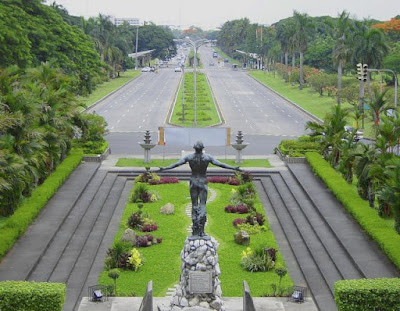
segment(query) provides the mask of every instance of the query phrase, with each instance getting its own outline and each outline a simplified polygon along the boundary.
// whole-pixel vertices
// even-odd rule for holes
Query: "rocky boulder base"
[[[167,203],[167,204],[161,207],[160,212],[162,214],[168,215],[170,214],[174,214],[174,205],[171,203]]]
[[[223,306],[221,284],[218,278],[221,272],[219,267],[217,251],[219,244],[213,237],[207,240],[200,237],[195,239],[186,238],[181,255],[182,260],[180,282],[176,289],[173,297],[170,306],[159,306],[157,310],[168,311],[199,311],[212,310],[225,311],[225,307]],[[191,292],[192,287],[189,285],[190,274],[195,272],[208,272],[211,276],[211,289],[210,293],[201,293]]]

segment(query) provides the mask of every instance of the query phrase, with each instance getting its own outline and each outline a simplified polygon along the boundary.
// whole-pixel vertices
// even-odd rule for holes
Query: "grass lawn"
[[[161,200],[151,203],[146,203],[142,209],[144,213],[148,213],[152,219],[156,221],[158,225],[158,230],[149,233],[158,238],[163,238],[162,243],[145,248],[138,248],[143,255],[145,262],[137,272],[121,270],[121,274],[117,281],[117,292],[118,296],[131,296],[134,294],[142,297],[148,281],[153,280],[153,292],[155,296],[165,296],[167,289],[175,284],[179,282],[181,261],[180,256],[180,252],[187,234],[185,229],[190,225],[191,221],[184,213],[186,204],[190,202],[189,193],[189,188],[187,183],[180,183],[152,186],[149,188],[160,194]],[[128,203],[123,214],[118,232],[115,237],[115,241],[119,241],[125,229],[128,229],[127,221],[131,214],[138,210],[137,205],[132,203]],[[164,215],[160,213],[160,208],[168,202],[175,204],[175,214],[171,215]],[[99,284],[113,284],[112,280],[108,277],[105,270],[100,277]]]
[[[140,75],[140,71],[128,70],[128,71],[120,73],[120,77],[114,79],[110,79],[110,80],[99,85],[97,87],[89,96],[79,98],[80,101],[88,107],[89,107],[102,98],[130,81]]]
[[[145,203],[142,212],[150,214],[151,218],[157,222],[158,230],[150,233],[155,237],[163,239],[162,243],[145,248],[139,248],[145,259],[145,263],[137,272],[121,270],[121,274],[117,281],[117,291],[119,296],[143,295],[148,280],[153,280],[153,296],[165,296],[167,289],[179,282],[181,262],[180,253],[185,239],[188,234],[186,228],[191,225],[191,219],[184,214],[185,206],[190,202],[188,183],[184,183],[150,186],[151,190],[157,191],[161,196],[161,200],[151,203]],[[235,186],[216,184],[209,184],[209,188],[213,189],[218,193],[215,201],[208,203],[208,224],[205,231],[216,238],[220,244],[218,254],[220,262],[222,287],[224,297],[240,297],[242,293],[242,280],[248,280],[253,296],[259,296],[271,293],[271,283],[278,283],[278,277],[274,271],[252,273],[245,271],[240,265],[241,253],[247,247],[233,243],[233,235],[236,230],[231,223],[233,219],[246,216],[237,214],[228,214],[224,212],[224,207],[229,204],[231,191]],[[269,230],[252,236],[250,247],[260,245],[278,248],[272,232]],[[115,237],[115,241],[119,240],[127,226],[127,220],[131,214],[137,210],[136,204],[128,203],[123,214],[119,230]],[[163,215],[159,213],[160,207],[169,202],[175,204],[175,215]],[[107,271],[103,271],[100,277],[99,283],[112,285],[113,281],[107,276]],[[286,287],[293,285],[288,274],[283,278],[282,285]],[[261,204],[257,198],[256,207],[258,211],[264,213]],[[283,258],[278,251],[278,263],[284,265]]]
[[[167,166],[178,161],[178,159],[166,159],[162,160],[156,159],[150,161],[150,163],[145,163],[142,159],[126,158],[120,158],[116,164],[117,167],[154,167]],[[245,159],[242,164],[239,165],[241,167],[268,167],[266,168],[272,167],[267,159]],[[218,159],[222,162],[228,164],[232,166],[238,166],[233,159]]]
[[[197,127],[207,127],[221,122],[216,107],[206,75],[202,73],[196,73],[197,80],[196,109],[196,115]],[[170,122],[173,124],[186,127],[193,127],[194,125],[194,81],[193,73],[185,73],[184,88],[184,123],[182,120],[182,84],[181,84],[177,95],[177,99],[172,114]]]

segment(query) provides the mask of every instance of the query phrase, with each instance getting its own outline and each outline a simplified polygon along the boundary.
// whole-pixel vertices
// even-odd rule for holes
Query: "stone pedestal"
[[[180,282],[176,289],[171,302],[171,310],[175,311],[182,310],[215,310],[224,311],[225,309],[223,305],[222,296],[221,284],[218,278],[221,272],[219,267],[217,251],[219,244],[213,237],[190,237],[186,238],[181,255],[182,260]]]

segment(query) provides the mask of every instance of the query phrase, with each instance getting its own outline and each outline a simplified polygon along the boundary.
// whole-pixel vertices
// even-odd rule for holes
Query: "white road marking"
[[[122,117],[125,117],[126,115],[127,114],[123,114]]]
[[[117,123],[118,123],[122,120],[118,120]]]

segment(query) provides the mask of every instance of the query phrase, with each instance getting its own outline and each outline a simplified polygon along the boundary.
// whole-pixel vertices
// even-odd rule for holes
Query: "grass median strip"
[[[197,89],[196,99],[196,119],[197,127],[206,127],[217,124],[221,122],[215,104],[206,75],[197,71],[197,84],[196,91]],[[194,104],[194,81],[193,72],[184,73],[184,98],[183,100],[184,106],[182,110],[182,82],[178,92],[176,101],[170,122],[173,124],[185,127],[192,127],[194,124],[194,117],[195,113]]]

